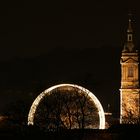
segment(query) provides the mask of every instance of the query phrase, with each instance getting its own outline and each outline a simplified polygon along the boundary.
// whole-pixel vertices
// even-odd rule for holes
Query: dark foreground
[[[1,128],[0,133],[0,139],[6,138],[15,139],[34,139],[38,138],[41,139],[56,140],[133,140],[140,139],[140,125],[116,125],[109,128],[110,129],[100,130],[87,129],[81,130],[61,130],[53,132],[51,131],[46,132],[42,131],[35,127],[29,127],[13,128]]]

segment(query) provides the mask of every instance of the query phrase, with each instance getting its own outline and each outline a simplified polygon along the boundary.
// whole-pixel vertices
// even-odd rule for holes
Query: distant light
[[[82,91],[90,97],[95,104],[98,110],[100,123],[99,124],[99,129],[105,129],[105,116],[103,108],[101,104],[97,98],[93,93],[86,89],[80,86],[72,84],[58,84],[60,85],[56,85],[49,88],[44,91],[37,96],[37,97],[32,104],[28,115],[28,125],[34,125],[34,118],[36,110],[39,104],[43,98],[47,95],[53,94],[52,93],[51,91],[60,87],[74,87]]]
[[[4,121],[4,120],[8,119],[8,116],[6,116],[0,115],[0,122]]]

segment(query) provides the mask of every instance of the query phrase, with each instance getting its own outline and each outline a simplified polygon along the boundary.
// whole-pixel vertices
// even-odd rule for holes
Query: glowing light
[[[105,129],[105,117],[103,108],[101,104],[97,98],[93,93],[86,89],[80,86],[72,84],[58,84],[60,85],[56,85],[51,87],[47,89],[41,93],[37,97],[32,104],[28,115],[28,125],[34,125],[34,116],[37,108],[39,104],[44,97],[49,95],[53,93],[50,91],[54,91],[52,90],[62,87],[73,87],[78,89],[82,91],[90,97],[95,104],[98,110],[99,118],[99,129]]]

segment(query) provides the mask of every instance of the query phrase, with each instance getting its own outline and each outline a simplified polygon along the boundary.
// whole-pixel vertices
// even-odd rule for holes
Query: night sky
[[[119,107],[120,70],[120,57],[122,48],[126,38],[126,32],[128,21],[128,14],[130,10],[133,15],[133,19],[136,45],[138,49],[140,45],[140,10],[138,2],[133,1],[129,2],[123,1],[120,2],[111,0],[105,1],[95,0],[93,1],[73,1],[68,2],[56,1],[47,2],[42,1],[32,2],[26,1],[22,2],[18,1],[10,1],[6,7],[3,7],[0,17],[0,62],[1,66],[0,73],[0,113],[6,110],[9,105],[14,102],[29,100],[32,101],[39,93],[53,85],[61,83],[74,83],[82,86],[88,89],[94,93],[100,101],[106,111],[107,109],[107,105],[111,104],[111,110],[117,112]]]

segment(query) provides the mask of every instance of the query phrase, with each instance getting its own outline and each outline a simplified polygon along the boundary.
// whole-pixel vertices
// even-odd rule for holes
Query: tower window
[[[132,35],[129,34],[128,37],[128,41],[132,41]]]
[[[133,77],[133,67],[129,67],[128,70],[128,77]]]

